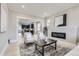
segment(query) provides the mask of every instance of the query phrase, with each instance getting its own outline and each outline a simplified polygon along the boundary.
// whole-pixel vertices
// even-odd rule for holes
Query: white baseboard
[[[10,43],[14,43],[18,41],[19,40],[10,40]]]
[[[7,47],[8,47],[8,43],[6,43],[0,55],[1,56],[3,56],[5,51],[6,51]]]

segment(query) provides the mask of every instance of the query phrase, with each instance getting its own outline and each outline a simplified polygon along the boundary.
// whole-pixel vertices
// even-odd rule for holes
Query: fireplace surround
[[[66,33],[56,32],[52,32],[51,35],[51,37],[59,38],[64,39],[66,39]]]

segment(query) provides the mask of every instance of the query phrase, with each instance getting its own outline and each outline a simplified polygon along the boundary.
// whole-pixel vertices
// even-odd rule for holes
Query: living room
[[[2,3],[4,4],[0,4],[1,8],[1,19],[4,19],[6,16],[7,22],[6,26],[3,27],[7,27],[7,30],[3,31],[3,29],[1,29],[0,38],[1,39],[0,42],[1,43],[0,47],[0,51],[1,55],[11,55],[9,54],[13,55],[11,53],[15,52],[14,56],[15,55],[26,56],[57,56],[74,55],[79,55],[79,53],[77,54],[75,53],[79,51],[71,52],[79,43],[79,19],[78,21],[79,17],[78,18],[79,12],[78,13],[79,8],[79,4],[73,3],[66,3],[68,4],[60,3],[62,4],[57,3],[53,4],[54,3],[46,3],[40,4],[42,3],[35,4],[29,3],[31,4],[25,3]],[[21,26],[19,33],[18,32],[18,27],[19,29],[18,25],[22,25]],[[27,41],[27,36],[29,37],[30,35],[30,37],[32,36],[33,37],[31,40],[30,38]],[[14,49],[13,52],[7,48],[9,47],[10,49]],[[43,52],[38,52],[38,50],[40,50]],[[4,18],[3,15],[4,15],[6,14],[6,15]],[[35,39],[34,40],[33,42],[32,42],[33,38]],[[42,45],[41,44],[43,43],[46,43]],[[41,47],[38,47],[39,44],[39,46],[41,45]],[[31,43],[27,43],[30,42],[31,42]],[[20,33],[20,37],[19,35]],[[77,49],[79,49],[78,47]],[[2,28],[2,25],[1,26]],[[42,40],[39,40],[40,39]],[[37,45],[34,45],[35,44]]]

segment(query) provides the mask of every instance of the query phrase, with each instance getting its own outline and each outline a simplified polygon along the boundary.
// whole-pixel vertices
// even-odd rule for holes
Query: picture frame
[[[61,27],[66,26],[67,14],[62,14],[64,15],[56,16],[55,19],[55,27]]]

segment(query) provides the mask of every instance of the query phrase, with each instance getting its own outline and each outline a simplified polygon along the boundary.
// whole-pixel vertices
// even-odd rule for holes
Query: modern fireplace
[[[66,33],[56,32],[52,32],[51,35],[51,37],[61,38],[62,39],[66,39]]]

